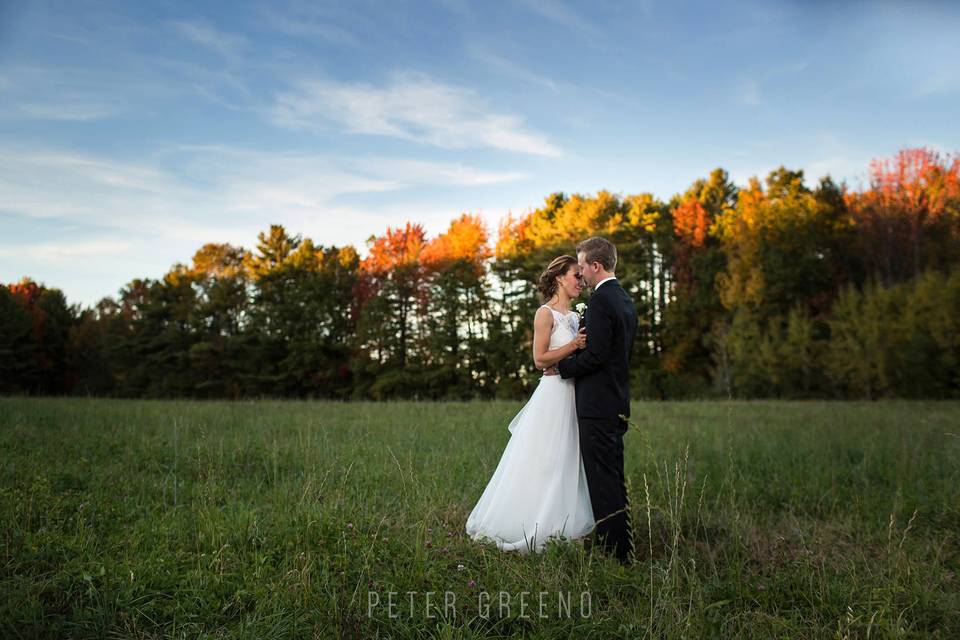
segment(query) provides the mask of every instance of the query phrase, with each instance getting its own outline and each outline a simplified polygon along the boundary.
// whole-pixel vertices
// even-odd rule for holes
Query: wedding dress
[[[558,374],[541,378],[529,400],[507,427],[511,436],[492,476],[466,523],[466,533],[476,541],[495,542],[498,548],[505,551],[517,550],[522,554],[542,551],[548,538],[579,538],[590,532],[595,523],[579,446],[579,436],[573,379],[564,380]],[[573,340],[578,332],[578,317],[576,311],[564,315],[548,307],[555,318],[550,338],[549,349],[555,349]]]

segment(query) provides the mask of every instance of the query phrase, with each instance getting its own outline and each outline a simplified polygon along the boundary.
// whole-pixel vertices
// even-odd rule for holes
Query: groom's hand
[[[559,375],[559,371],[556,365],[544,369],[544,375]]]

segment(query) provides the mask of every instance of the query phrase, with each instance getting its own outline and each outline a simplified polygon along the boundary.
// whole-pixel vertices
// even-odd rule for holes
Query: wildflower
[[[470,588],[474,588],[476,585],[476,581],[471,579],[468,584],[468,585]]]
[[[353,529],[354,526],[353,523],[347,523],[346,527],[348,528],[346,529]]]
[[[458,564],[457,566],[457,570],[459,571],[463,571],[465,567],[464,566],[463,564]]]

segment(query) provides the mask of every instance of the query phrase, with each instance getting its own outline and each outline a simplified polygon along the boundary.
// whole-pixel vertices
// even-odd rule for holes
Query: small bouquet
[[[585,312],[587,307],[586,303],[578,303],[575,307],[575,309],[578,314],[579,328],[585,327]]]

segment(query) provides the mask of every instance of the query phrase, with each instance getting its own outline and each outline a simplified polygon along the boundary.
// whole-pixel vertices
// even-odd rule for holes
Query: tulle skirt
[[[472,539],[483,542],[494,542],[503,551],[540,552],[549,538],[572,539],[582,537],[592,530],[595,523],[580,451],[573,380],[565,380],[557,375],[543,377],[527,403],[507,426],[511,436],[496,469],[466,523],[466,532]]]

